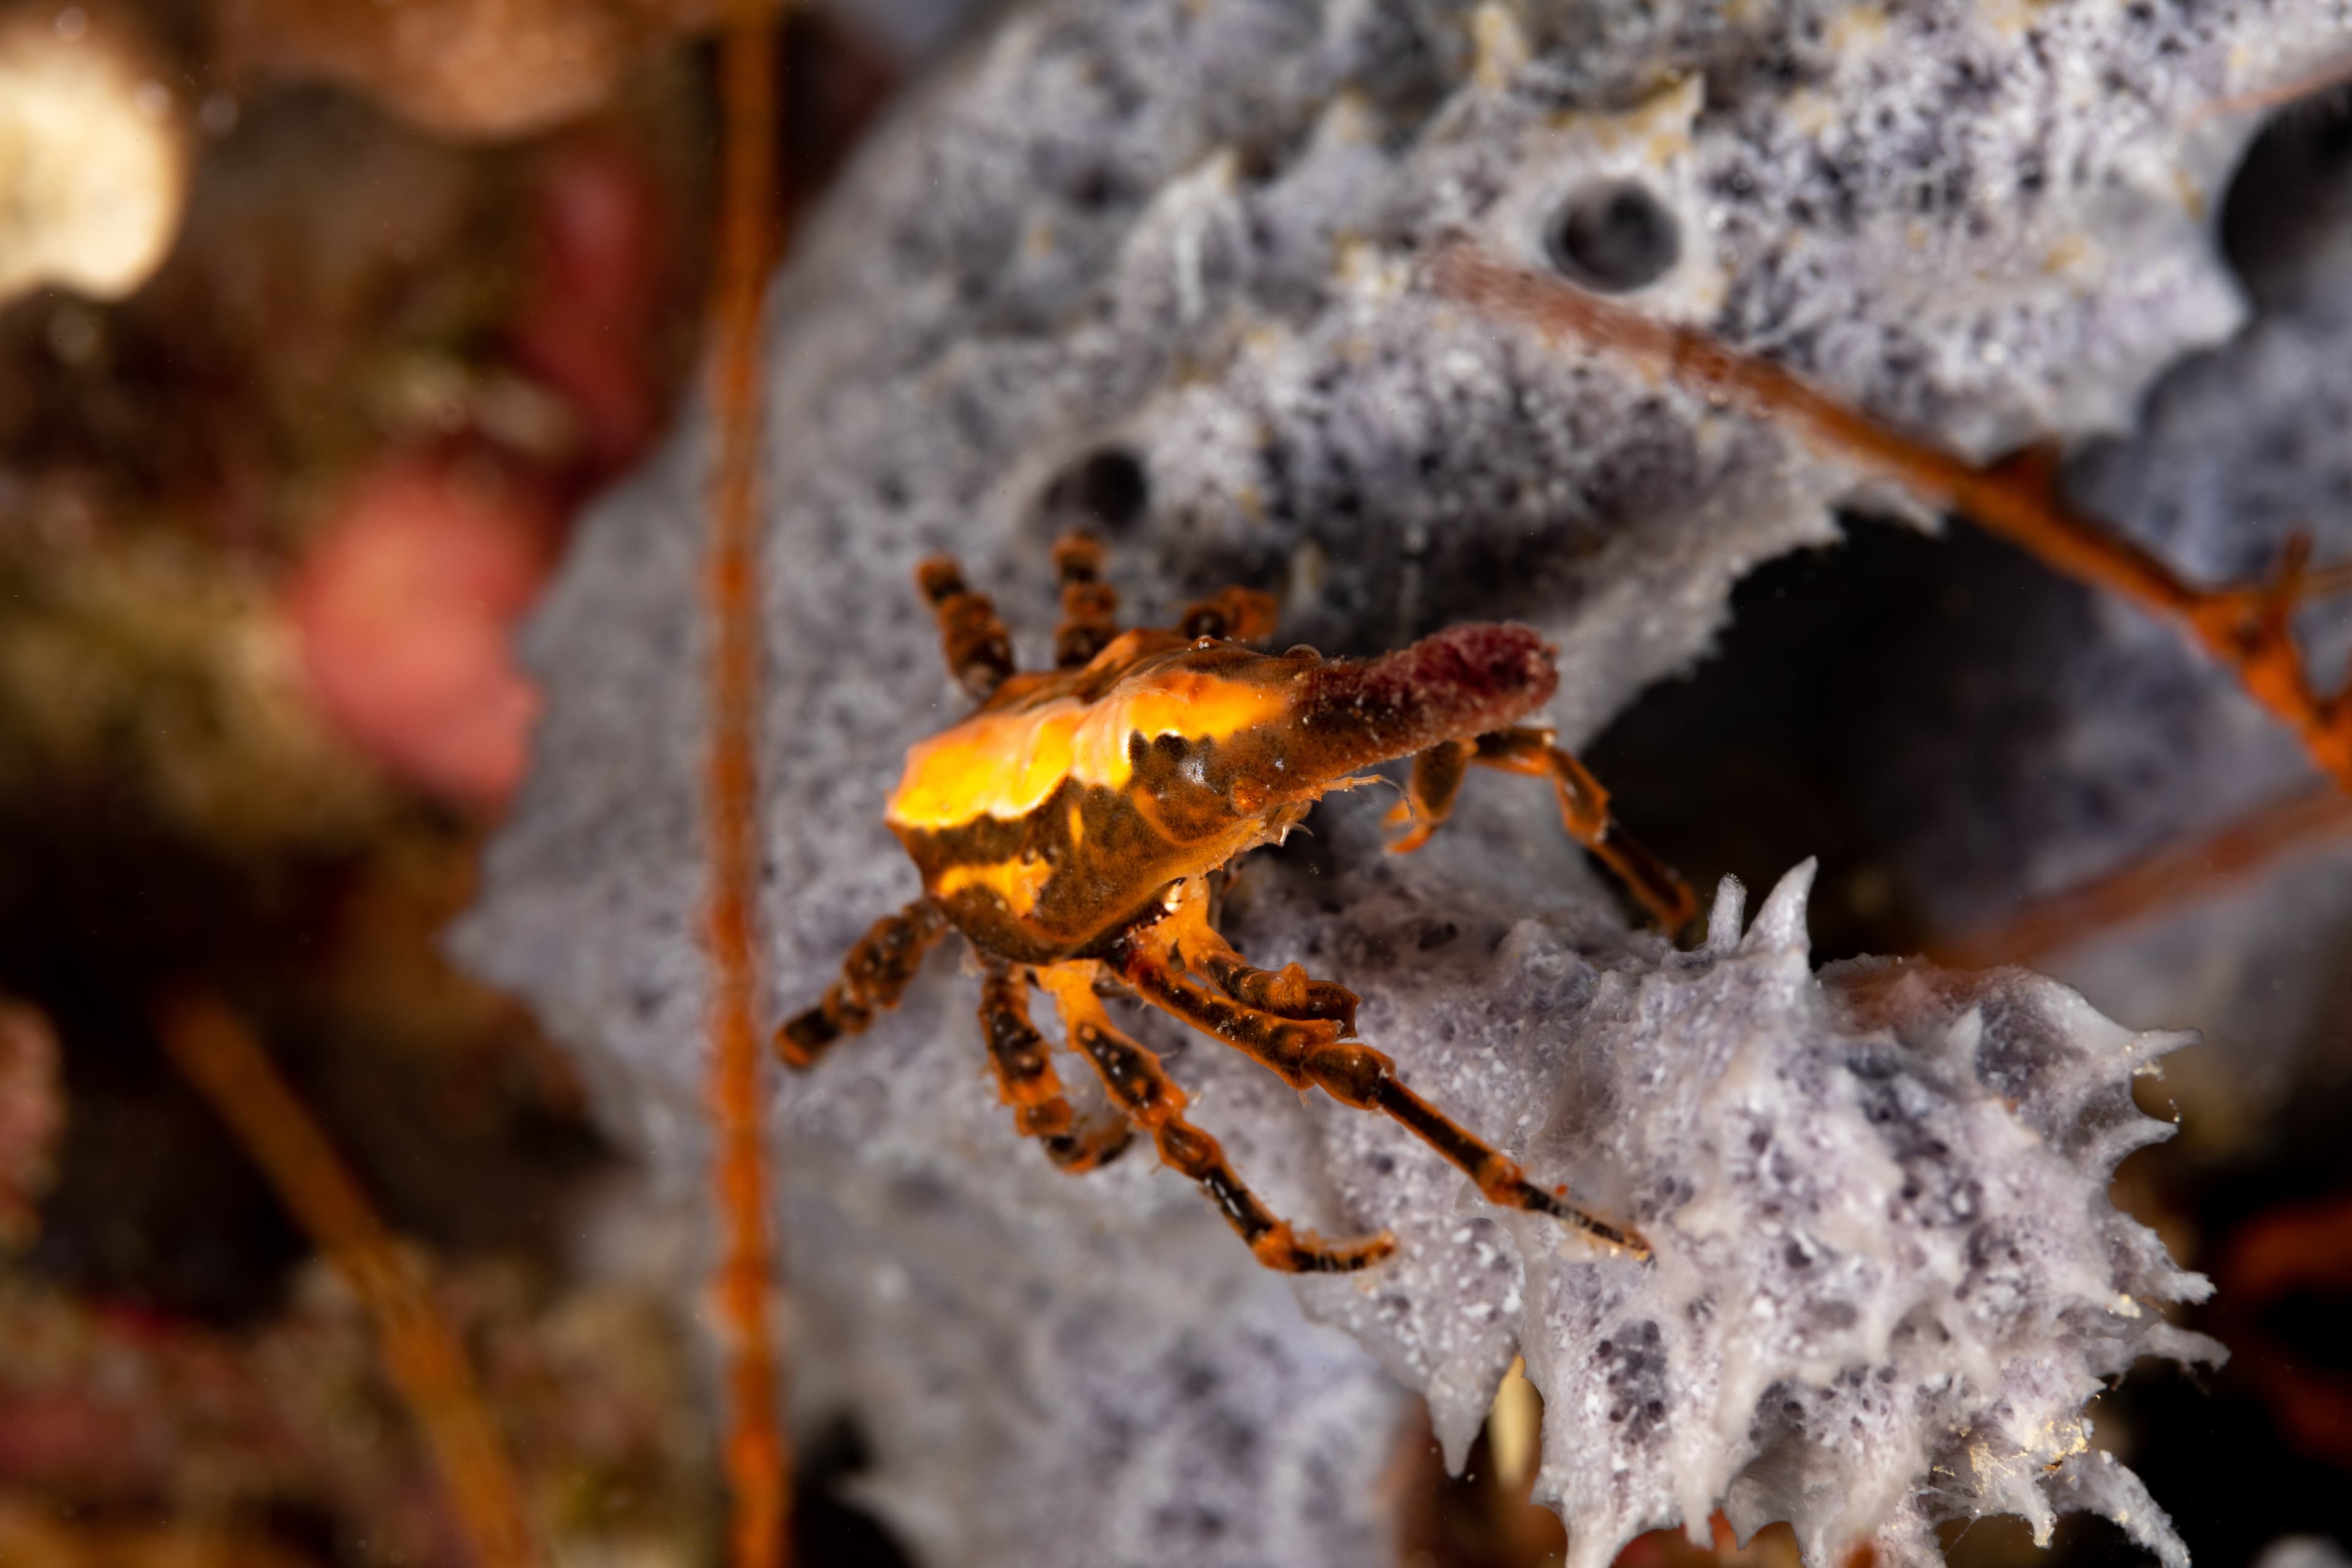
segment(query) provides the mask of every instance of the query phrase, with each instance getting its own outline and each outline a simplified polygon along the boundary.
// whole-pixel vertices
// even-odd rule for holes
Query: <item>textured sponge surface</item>
[[[925,553],[951,549],[1041,663],[1054,616],[1045,548],[1072,520],[1110,534],[1110,578],[1149,621],[1233,579],[1278,595],[1285,640],[1372,654],[1459,621],[1522,620],[1561,649],[1550,717],[1571,746],[1709,646],[1731,584],[1762,559],[1829,539],[1851,476],[1762,426],[1425,296],[1416,266],[1446,236],[1524,264],[1609,267],[1625,300],[1770,352],[1843,394],[1973,451],[2120,426],[2154,372],[2242,318],[2206,221],[2249,123],[2206,106],[2314,68],[2352,36],[2341,2],[1751,6],[1045,0],[1009,10],[872,141],[776,288],[770,392],[763,921],[778,1012],[805,1004],[863,926],[917,890],[878,815],[906,748],[960,713],[909,579]],[[1231,934],[1260,963],[1297,961],[1363,994],[1362,1028],[1423,1093],[1660,1245],[1650,1268],[1588,1257],[1465,1195],[1460,1178],[1392,1128],[1288,1090],[1234,1055],[1143,1020],[1211,1130],[1278,1211],[1333,1232],[1394,1228],[1400,1258],[1362,1278],[1286,1284],[1261,1273],[1183,1183],[1139,1158],[1073,1182],[1017,1140],[986,1081],[968,980],[937,958],[899,1012],[775,1097],[804,1418],[854,1413],[877,1456],[868,1492],[927,1561],[944,1564],[1362,1564],[1390,1550],[1397,1522],[1381,1486],[1413,1390],[1457,1459],[1517,1352],[1549,1399],[1541,1491],[1562,1507],[1580,1568],[1649,1524],[1790,1517],[1815,1558],[1867,1535],[1902,1562],[1930,1558],[1941,1517],[2088,1507],[2176,1556],[2162,1514],[2093,1443],[2082,1405],[2137,1354],[2201,1354],[2158,1310],[2199,1289],[2104,1197],[2111,1161],[2147,1132],[2127,1089],[2170,1037],[2128,1035],[2046,982],[1881,964],[1810,972],[1798,876],[1744,929],[1734,900],[1695,955],[1632,934],[1529,785],[1480,777],[1447,832],[1409,862],[1380,855],[1371,800],[1328,804],[1287,850],[1257,858],[1234,891]],[[528,643],[549,700],[532,771],[457,946],[575,1046],[607,1117],[691,1215],[702,1164],[698,529],[708,427],[696,422],[590,518]]]

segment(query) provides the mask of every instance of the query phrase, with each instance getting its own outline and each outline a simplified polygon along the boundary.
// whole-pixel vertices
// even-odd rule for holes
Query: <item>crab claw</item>
[[[1298,725],[1319,742],[1315,771],[1335,776],[1450,741],[1508,727],[1543,705],[1558,687],[1553,649],[1528,627],[1477,622],[1450,628],[1374,660],[1328,663],[1306,677],[1297,711]]]

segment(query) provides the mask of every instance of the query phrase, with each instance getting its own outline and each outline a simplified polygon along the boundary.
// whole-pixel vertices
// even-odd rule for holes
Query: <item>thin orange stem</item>
[[[2352,561],[2333,563],[2326,567],[2313,569],[2304,576],[2301,585],[2303,598],[2314,598],[2352,591]]]
[[[2196,126],[2212,119],[2263,112],[2340,85],[2352,77],[2352,57],[2340,57],[2312,70],[2273,85],[2213,100],[2193,110],[2184,122],[2184,129]]]
[[[776,27],[766,0],[734,0],[720,57],[724,126],[721,215],[712,401],[718,439],[707,591],[713,639],[709,687],[710,728],[705,784],[709,859],[707,929],[715,986],[709,1016],[709,1091],[717,1143],[714,1177],[724,1237],[717,1283],[719,1314],[729,1339],[729,1426],[723,1458],[731,1496],[730,1561],[738,1568],[781,1568],[790,1556],[791,1461],[779,1412],[785,1373],[768,1322],[778,1255],[767,1209],[771,1183],[762,1137],[760,1043],[753,1016],[759,995],[753,937],[757,788],[754,736],[760,708],[759,540],[756,484],[761,417],[760,336],[762,282],[776,250],[777,178],[772,149],[777,120]]]
[[[2352,699],[2343,692],[2322,696],[2309,682],[2287,623],[2293,608],[2309,591],[2292,571],[2277,582],[2201,588],[2185,582],[2159,559],[2065,505],[2058,493],[2053,465],[2032,455],[1984,469],[1924,443],[1827,395],[1778,365],[1723,344],[1700,331],[1648,316],[1559,281],[1499,264],[1461,244],[1442,251],[1430,268],[1433,285],[1442,294],[1661,370],[1688,389],[1734,405],[1801,437],[1827,454],[1967,517],[2033,554],[2058,572],[2117,595],[2178,624],[2236,677],[2253,698],[2294,730],[2321,770],[2352,791]]]
[[[2352,836],[2352,798],[2324,785],[2283,797],[2211,830],[2178,840],[2069,890],[2031,905],[2008,920],[1928,946],[1931,958],[1950,967],[1971,968],[2037,961],[2121,928],[2219,893],[2283,861],[2290,854]]]
[[[485,1568],[525,1568],[545,1561],[523,1504],[521,1487],[498,1428],[478,1393],[463,1348],[436,1309],[420,1271],[397,1246],[347,1167],[238,1018],[209,994],[191,994],[167,1004],[159,1020],[163,1040],[180,1070],[222,1116],[372,1318],[385,1373],[418,1424],[475,1561]]]

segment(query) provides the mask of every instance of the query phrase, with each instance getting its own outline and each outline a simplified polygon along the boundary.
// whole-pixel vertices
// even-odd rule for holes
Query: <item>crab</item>
[[[1544,729],[1519,724],[1556,689],[1555,651],[1524,626],[1465,623],[1369,661],[1255,648],[1276,626],[1272,599],[1236,586],[1189,606],[1175,628],[1118,630],[1100,543],[1074,534],[1054,547],[1063,604],[1053,671],[1015,671],[1004,623],[949,557],[925,560],[916,581],[935,613],[950,672],[980,704],[969,717],[910,750],[884,816],[920,873],[923,895],[866,931],[820,1001],[777,1028],[773,1044],[786,1065],[803,1069],[903,997],[928,952],[952,929],[963,934],[981,969],[980,1021],[1003,1100],[1056,1166],[1076,1173],[1101,1166],[1146,1129],[1164,1163],[1197,1183],[1263,1265],[1283,1271],[1355,1271],[1394,1251],[1391,1235],[1328,1242],[1273,1215],[1234,1173],[1215,1139],[1185,1118],[1187,1098],[1152,1052],[1115,1026],[1104,999],[1125,994],[1242,1051],[1293,1086],[1396,1119],[1468,1175],[1490,1203],[1549,1215],[1627,1255],[1647,1257],[1642,1237],[1528,1180],[1518,1164],[1406,1086],[1391,1058],[1356,1037],[1357,994],[1290,964],[1276,972],[1255,967],[1217,932],[1213,917],[1219,877],[1249,849],[1282,839],[1325,794],[1372,783],[1368,767],[1412,758],[1391,850],[1416,849],[1446,820],[1471,766],[1549,778],[1569,832],[1608,866],[1670,935],[1697,914],[1688,885],[1617,826],[1598,781]],[[1083,1120],[1073,1110],[1028,1005],[1033,986],[1052,998],[1070,1048],[1088,1059],[1106,1089],[1109,1110]]]

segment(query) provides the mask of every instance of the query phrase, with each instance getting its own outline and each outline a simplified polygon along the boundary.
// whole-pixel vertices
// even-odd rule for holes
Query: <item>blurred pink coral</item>
[[[477,408],[472,430],[446,448],[390,453],[362,477],[296,572],[286,600],[322,711],[347,738],[403,777],[471,806],[496,807],[520,781],[537,698],[514,662],[506,639],[551,564],[576,495],[635,458],[654,434],[658,417],[654,338],[665,256],[659,231],[661,197],[643,160],[609,139],[583,132],[554,142],[535,163],[527,196],[537,256],[509,340],[515,366],[557,401],[581,439],[572,451],[520,452]]]
[[[547,571],[559,521],[543,483],[473,455],[407,454],[389,457],[361,479],[289,583],[285,601],[320,710],[348,739],[402,776],[464,804],[488,807],[502,802],[520,779],[539,697],[515,664],[508,637]]]

